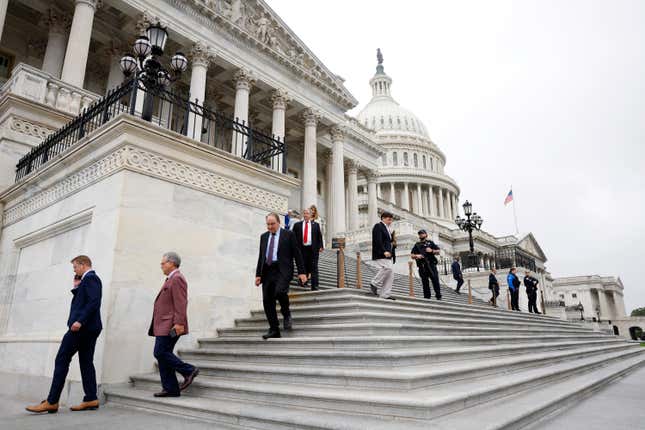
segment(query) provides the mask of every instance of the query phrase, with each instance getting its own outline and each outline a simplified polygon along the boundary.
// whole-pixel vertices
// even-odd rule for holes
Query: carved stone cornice
[[[287,91],[281,88],[274,90],[271,96],[272,105],[274,110],[277,109],[286,109],[287,105],[291,100],[291,98]]]
[[[208,26],[213,26],[226,32],[238,42],[243,43],[271,56],[278,62],[295,72],[304,79],[320,89],[336,102],[346,109],[354,108],[358,102],[344,86],[342,82],[336,75],[329,71],[267,5],[262,0],[254,1],[232,0],[228,1],[216,0],[164,0],[168,3]]]
[[[316,127],[321,117],[320,113],[319,112],[315,110],[310,108],[306,108],[302,113],[302,117],[304,121],[306,127]]]
[[[240,68],[234,73],[233,79],[236,85],[236,90],[243,89],[250,90],[255,82],[255,78],[250,70],[244,68]]]
[[[198,66],[208,67],[211,62],[215,60],[216,56],[215,50],[211,47],[207,45],[202,42],[197,42],[191,47],[190,54],[193,66],[197,65]]]

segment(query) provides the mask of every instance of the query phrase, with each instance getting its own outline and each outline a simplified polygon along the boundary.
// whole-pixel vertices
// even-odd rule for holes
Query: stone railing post
[[[413,266],[413,261],[409,261],[408,263],[409,269],[409,294],[410,298],[415,296],[414,291],[414,285]]]
[[[511,304],[510,293],[510,292],[507,288],[507,306],[508,310],[512,310]]]
[[[468,304],[472,304],[473,303],[472,290],[471,281],[472,280],[468,279]]]
[[[362,282],[361,261],[361,255],[360,251],[356,253],[357,268],[356,275],[356,288],[361,290],[362,286]]]

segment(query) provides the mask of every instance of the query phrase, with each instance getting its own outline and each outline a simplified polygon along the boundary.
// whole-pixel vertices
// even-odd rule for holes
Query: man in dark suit
[[[496,269],[492,267],[489,276],[489,283],[488,287],[491,291],[492,296],[489,301],[493,307],[497,307],[497,297],[498,299],[500,289],[498,281],[496,277]]]
[[[385,210],[381,215],[381,222],[375,224],[372,231],[372,261],[379,269],[373,280],[370,284],[371,291],[374,295],[378,295],[378,287],[381,287],[380,297],[385,299],[396,300],[390,294],[394,278],[392,258],[393,254],[392,235],[390,230],[390,226],[393,220],[393,215]]]
[[[62,339],[55,361],[55,367],[50,390],[48,397],[39,404],[25,408],[30,412],[39,413],[45,412],[54,413],[58,411],[58,404],[69,369],[69,365],[74,355],[78,352],[82,383],[85,395],[82,404],[70,407],[72,411],[94,410],[99,408],[95,369],[93,363],[93,357],[97,339],[102,329],[100,310],[102,294],[102,286],[101,281],[92,268],[92,264],[89,257],[82,255],[71,260],[76,278],[80,277],[80,281],[71,291],[73,295],[67,325],[69,329]]]
[[[431,299],[430,281],[433,286],[437,300],[441,300],[442,296],[441,293],[438,272],[436,255],[440,254],[440,249],[433,241],[429,239],[426,230],[423,229],[418,231],[419,242],[415,243],[411,252],[411,258],[415,260],[418,268],[418,272],[423,284],[424,299]]]
[[[295,236],[304,261],[305,269],[311,281],[311,291],[318,290],[318,267],[319,253],[323,251],[323,240],[320,225],[311,219],[311,213],[309,209],[303,209],[303,216],[304,220],[299,222],[295,223],[292,230]]]
[[[302,256],[295,235],[291,231],[280,228],[280,221],[278,213],[269,213],[266,217],[267,232],[261,234],[259,254],[256,269],[255,286],[262,285],[264,310],[269,324],[269,331],[262,336],[264,339],[281,337],[276,307],[276,300],[279,301],[284,321],[284,330],[291,330],[292,324],[288,295],[289,285],[293,275],[293,263],[295,259],[300,282],[304,284],[307,279]]]
[[[199,369],[192,365],[184,362],[172,352],[180,336],[188,334],[187,311],[187,281],[179,269],[181,262],[179,255],[174,252],[168,252],[162,256],[161,265],[162,272],[166,275],[165,281],[154,302],[153,317],[148,334],[155,337],[154,356],[157,360],[161,381],[162,391],[154,394],[155,397],[179,397],[181,391],[187,388],[199,373]],[[184,376],[183,384],[179,385],[176,375],[176,371]]]
[[[459,258],[454,256],[454,260],[451,266],[453,278],[457,281],[456,290],[454,291],[460,294],[460,289],[464,282],[463,276],[459,262]]]

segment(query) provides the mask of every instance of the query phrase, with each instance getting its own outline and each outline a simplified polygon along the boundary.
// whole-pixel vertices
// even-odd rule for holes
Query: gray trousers
[[[374,265],[376,265],[379,269],[372,282],[373,285],[381,288],[380,297],[385,298],[390,296],[391,291],[394,278],[393,264],[391,259],[378,259],[373,261]]]

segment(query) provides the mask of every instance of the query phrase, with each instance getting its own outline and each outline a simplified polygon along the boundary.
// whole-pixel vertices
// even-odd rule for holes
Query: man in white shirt
[[[323,240],[320,225],[311,219],[311,212],[308,208],[303,210],[303,221],[298,222],[293,225],[293,230],[304,261],[306,271],[309,279],[311,279],[311,290],[318,290],[318,267],[319,253],[323,251]]]
[[[372,260],[379,270],[370,284],[371,291],[374,295],[378,295],[378,287],[381,287],[380,297],[385,299],[396,300],[390,295],[394,278],[392,256],[393,256],[392,237],[390,226],[393,220],[393,214],[385,211],[381,216],[381,221],[375,224],[372,231]]]

